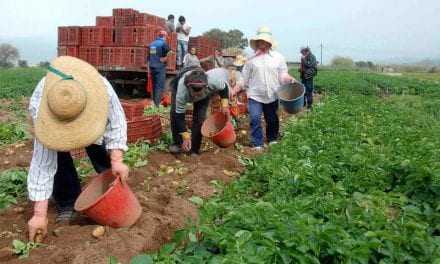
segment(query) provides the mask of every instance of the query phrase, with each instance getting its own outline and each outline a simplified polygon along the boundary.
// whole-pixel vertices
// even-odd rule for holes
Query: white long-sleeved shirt
[[[274,102],[278,98],[277,93],[278,90],[281,86],[283,81],[282,79],[284,75],[288,74],[288,68],[284,57],[279,53],[275,51],[270,51],[267,53],[258,55],[248,60],[244,67],[242,72],[243,76],[244,86],[247,90],[247,97],[257,101],[266,104]]]
[[[32,159],[28,175],[27,184],[29,199],[33,201],[38,201],[47,200],[52,194],[53,190],[54,176],[57,170],[57,151],[46,148],[38,139],[35,139]],[[124,112],[119,100],[110,83],[103,77],[102,77],[109,96],[109,111],[107,124],[104,134],[95,144],[105,144],[107,150],[116,149],[127,150],[127,126]],[[30,100],[29,111],[34,122],[36,120],[45,82],[45,77],[38,84],[35,89]]]

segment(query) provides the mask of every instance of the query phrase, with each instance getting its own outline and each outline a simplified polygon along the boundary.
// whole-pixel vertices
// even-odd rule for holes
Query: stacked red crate
[[[113,27],[114,25],[114,18],[111,16],[97,16],[96,19],[96,26],[101,27]]]
[[[146,67],[146,50],[145,48],[135,47],[125,47],[120,49],[122,49],[122,66],[130,68],[139,67]]]
[[[129,9],[119,8],[117,9],[113,9],[114,25],[117,26],[132,26],[134,25],[135,17],[136,13],[138,12],[133,9]]]
[[[58,32],[58,54],[78,57],[96,66],[104,66],[111,70],[113,67],[144,69],[147,63],[145,63],[148,45],[157,38],[158,32],[164,29],[166,20],[163,18],[145,13],[141,13],[133,9],[119,9],[113,9],[113,16],[100,16],[96,17],[96,26],[74,27],[59,27]],[[168,40],[171,50],[175,53],[177,49],[177,37],[176,33],[170,33]],[[175,54],[172,54],[167,64],[167,70],[175,71]],[[208,52],[203,51],[204,54]]]
[[[67,56],[78,57],[79,53],[78,52],[79,49],[78,46],[59,46],[58,49],[58,56]]]
[[[127,122],[128,130],[127,135],[128,139],[128,143],[134,143],[140,140],[144,140],[155,141],[159,139],[161,135],[162,131],[162,127],[160,117],[159,115],[151,115],[149,116],[143,116],[135,118],[132,120]]]
[[[72,26],[73,27],[59,27],[58,30],[58,45],[62,46],[69,45],[80,45],[81,36],[80,27],[76,27]]]
[[[152,104],[151,100],[147,99],[142,99],[144,100],[121,100],[121,104],[123,108],[126,118],[127,121],[133,120],[133,119],[138,117],[143,116],[144,110],[148,107],[152,105]]]
[[[86,61],[95,66],[98,66],[102,64],[102,49],[99,47],[91,47],[81,46],[79,49],[79,55],[78,57],[83,60]]]

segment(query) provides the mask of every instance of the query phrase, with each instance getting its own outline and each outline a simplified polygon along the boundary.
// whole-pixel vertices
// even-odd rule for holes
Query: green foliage
[[[318,104],[306,117],[289,123],[285,128],[283,140],[267,153],[253,160],[242,159],[248,170],[239,180],[221,190],[221,195],[202,202],[196,198],[191,200],[201,205],[199,224],[190,226],[176,234],[173,242],[163,247],[161,251],[151,256],[156,263],[435,263],[440,261],[440,179],[439,144],[440,120],[436,110],[440,108],[440,90],[431,81],[420,88],[420,81],[361,72],[328,72],[318,74],[317,83],[320,90],[331,95]]]
[[[42,77],[46,74],[46,70],[42,68],[36,67],[31,67],[27,68],[18,68],[4,69],[0,69],[0,81],[1,85],[0,94],[0,98],[17,98],[23,96],[31,96],[32,93],[35,87]]]
[[[148,116],[149,115],[158,115],[156,114],[162,115],[169,114],[170,110],[170,107],[165,107],[161,105],[159,107],[153,106],[149,107],[144,110],[144,115]]]
[[[354,66],[354,61],[349,57],[336,56],[331,60],[331,64],[332,66],[341,67],[347,67],[349,68]]]
[[[228,48],[235,47],[244,49],[248,46],[248,42],[247,38],[244,37],[244,33],[237,29],[226,31],[216,28],[215,28],[203,33],[203,36],[215,39],[221,41],[222,46],[220,47],[224,48]]]
[[[43,245],[39,243],[29,242],[27,242],[27,243],[20,240],[13,240],[13,248],[14,254],[18,255],[20,259],[24,258],[28,258],[31,251],[32,250],[41,246]]]
[[[20,198],[24,196],[26,192],[26,187],[27,171],[20,169],[10,169],[12,170],[7,170],[0,173],[0,210],[8,207],[8,206],[17,202],[17,198]]]
[[[11,144],[18,141],[24,140],[29,138],[29,134],[26,129],[26,127],[24,124],[16,123],[0,123],[0,146],[8,144]]]

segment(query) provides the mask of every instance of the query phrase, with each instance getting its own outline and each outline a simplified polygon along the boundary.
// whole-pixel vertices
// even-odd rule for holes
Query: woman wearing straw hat
[[[277,112],[278,108],[278,104],[277,89],[284,83],[293,82],[295,79],[288,74],[288,70],[286,62],[283,56],[279,53],[273,50],[275,43],[271,30],[267,27],[260,27],[256,36],[250,39],[250,47],[255,51],[255,55],[247,61],[243,69],[243,73],[244,85],[247,89],[248,103],[248,108],[250,116],[251,140],[254,150],[260,151],[264,148],[263,134],[261,124],[261,116],[263,113],[266,123],[266,138],[270,145],[275,143],[279,135],[279,120]]]
[[[94,67],[83,61],[73,57],[61,56],[52,61],[47,74],[38,84],[32,95],[29,108],[35,131],[34,149],[28,177],[28,192],[30,200],[35,202],[33,217],[28,221],[29,237],[32,242],[39,230],[45,235],[47,231],[47,218],[48,200],[52,196],[57,206],[58,212],[57,221],[70,221],[74,215],[73,206],[81,191],[80,182],[71,157],[69,151],[74,149],[85,148],[96,171],[101,172],[111,168],[114,175],[120,177],[122,181],[127,180],[129,169],[123,162],[123,152],[127,150],[127,127],[122,107],[110,83],[98,73]]]

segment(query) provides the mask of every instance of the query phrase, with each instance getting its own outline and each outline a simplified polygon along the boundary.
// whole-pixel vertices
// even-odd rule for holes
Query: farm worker
[[[241,73],[236,68],[243,66],[243,61],[239,60],[235,60],[232,58],[225,58],[223,63],[223,67],[219,68],[215,68],[210,71],[212,72],[216,72],[218,76],[220,76],[223,80],[227,81],[229,89],[230,111],[231,114],[234,118],[238,116],[238,110],[236,94],[243,89],[243,79]]]
[[[165,87],[166,75],[166,67],[168,55],[170,49],[166,41],[167,31],[161,30],[156,40],[152,42],[149,46],[148,63],[152,78],[153,88],[153,100],[155,105],[159,107],[161,100],[163,91]]]
[[[52,195],[57,207],[57,221],[62,223],[74,219],[74,204],[81,191],[80,181],[69,151],[85,148],[95,170],[99,173],[109,169],[124,182],[128,179],[129,169],[123,162],[123,154],[127,149],[127,127],[124,113],[119,100],[110,83],[91,65],[79,59],[62,55],[51,62],[48,73],[37,85],[30,100],[29,109],[35,133],[34,148],[28,176],[27,184],[29,199],[34,202],[34,210],[33,217],[28,221],[29,239],[33,241],[38,230],[46,234],[48,221],[47,215],[48,205],[48,200]]]
[[[184,67],[192,67],[197,66],[195,67],[200,67],[200,62],[196,54],[196,48],[192,47],[189,53],[185,55],[183,62]]]
[[[169,33],[175,32],[175,24],[174,20],[175,18],[173,14],[169,14],[171,15],[168,15],[168,18],[166,22],[166,26],[168,33]]]
[[[201,62],[204,62],[209,61],[214,67],[215,68],[219,68],[224,66],[224,59],[222,51],[220,49],[216,49],[214,55],[209,56],[201,60]]]
[[[176,28],[178,44],[177,49],[177,65],[179,69],[182,68],[183,64],[183,60],[188,51],[189,36],[192,28],[190,24],[186,22],[186,21],[185,17],[181,16],[180,15]]]
[[[172,153],[189,152],[193,155],[199,154],[202,140],[201,128],[205,118],[211,95],[218,93],[222,99],[222,107],[221,111],[227,115],[229,115],[228,101],[229,91],[228,78],[221,72],[216,70],[212,70],[205,73],[200,67],[193,67],[187,68],[180,72],[173,82],[172,89],[172,102],[170,114],[171,127],[173,140],[173,145],[170,146],[169,151]],[[192,124],[191,133],[187,129],[185,119],[186,103],[193,103],[193,109]]]
[[[269,27],[262,27],[257,30],[257,35],[251,38],[250,43],[251,48],[255,51],[255,55],[247,61],[243,69],[244,86],[247,88],[248,108],[250,116],[251,142],[255,151],[260,151],[264,148],[263,133],[261,125],[261,116],[264,112],[264,116],[266,123],[266,138],[270,145],[276,143],[279,136],[279,120],[277,112],[279,103],[278,100],[277,92],[281,85],[285,83],[293,82],[295,79],[289,75],[287,65],[284,57],[272,48],[275,42]]]
[[[314,86],[313,79],[317,74],[317,62],[316,58],[312,53],[309,47],[303,47],[300,51],[302,55],[301,58],[300,71],[300,75],[301,81],[305,87],[305,100],[304,104],[308,109],[312,109],[313,99],[313,94]]]

